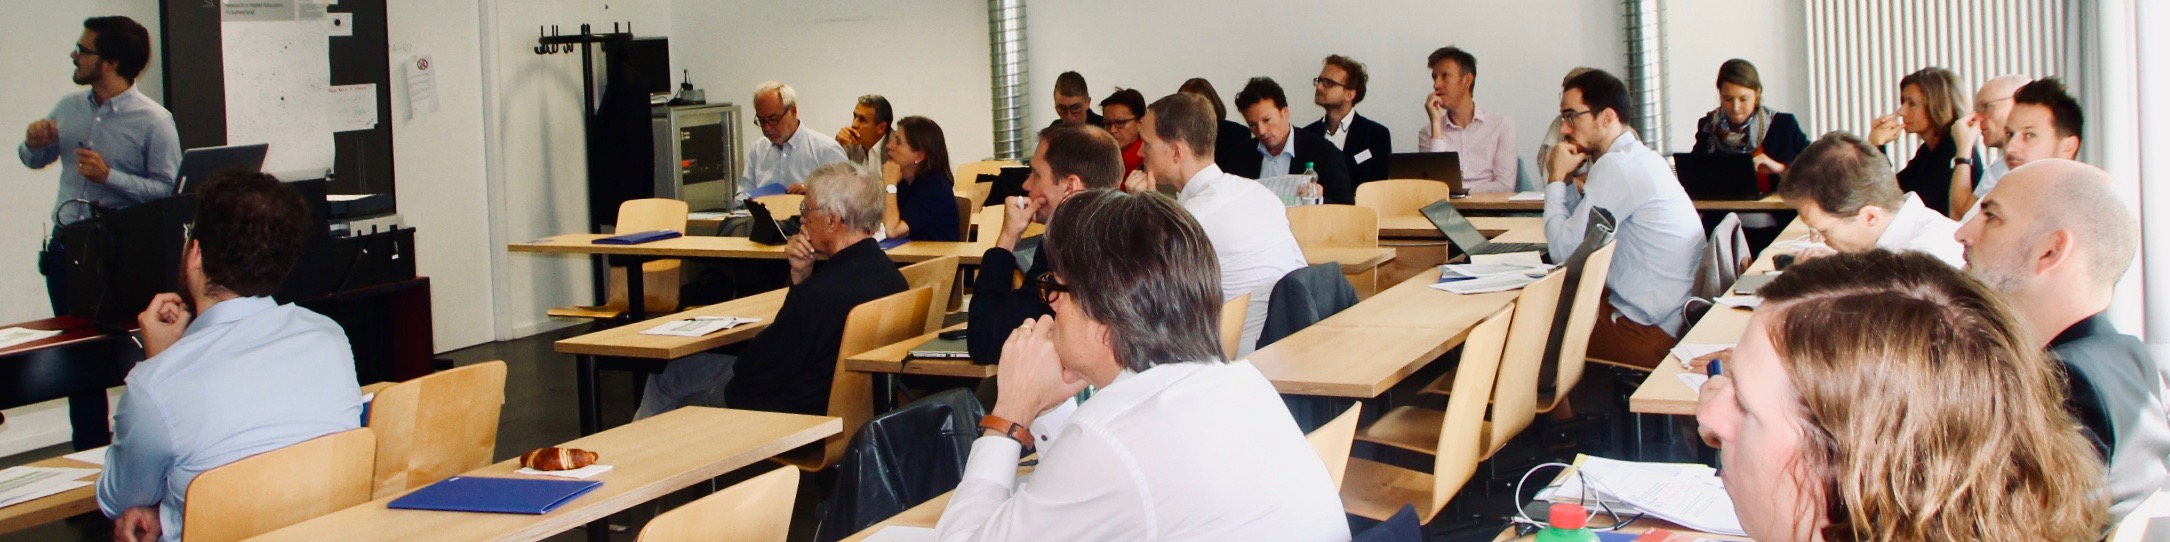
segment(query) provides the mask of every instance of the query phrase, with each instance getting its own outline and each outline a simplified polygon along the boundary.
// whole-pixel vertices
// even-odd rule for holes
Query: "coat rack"
[[[534,51],[538,56],[573,52],[576,44],[581,55],[583,90],[582,115],[583,141],[591,141],[598,104],[596,98],[597,91],[594,68],[594,45],[606,43],[628,43],[633,39],[632,26],[629,20],[624,25],[625,29],[621,31],[617,22],[613,22],[613,29],[610,33],[600,34],[594,33],[589,24],[581,23],[579,34],[561,35],[557,25],[538,27],[539,36]],[[599,256],[592,259],[595,302],[599,305],[606,302],[608,269],[604,258]],[[596,533],[604,533],[607,537],[607,529],[595,524],[590,524],[590,540],[597,540]],[[589,221],[594,222],[592,215]]]

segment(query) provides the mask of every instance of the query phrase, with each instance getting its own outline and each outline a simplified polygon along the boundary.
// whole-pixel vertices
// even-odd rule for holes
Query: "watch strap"
[[[1029,429],[1025,426],[995,415],[989,414],[983,417],[979,424],[982,429],[995,431],[1018,442],[1022,446],[1025,453],[1030,454],[1035,450],[1034,438]]]

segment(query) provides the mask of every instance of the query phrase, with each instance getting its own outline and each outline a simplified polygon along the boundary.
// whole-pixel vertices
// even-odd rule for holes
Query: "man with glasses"
[[[1952,125],[1951,135],[1958,149],[1975,149],[1977,143],[1989,149],[2003,149],[2007,138],[2007,119],[2013,108],[2013,97],[2016,90],[2030,81],[2026,76],[2011,74],[1990,79],[1982,85],[1974,96],[1973,112]],[[1954,164],[1950,199],[1952,212],[1972,208],[1980,197],[1986,194],[2010,168],[2003,160],[1986,159],[1990,154],[1976,150],[1976,155],[1985,157],[1986,164],[1958,163]],[[1983,168],[1979,183],[1974,181],[1973,170],[1976,166]]]
[[[1325,202],[1335,204],[1353,204],[1354,188],[1348,172],[1346,158],[1333,144],[1320,135],[1294,129],[1290,124],[1288,107],[1283,89],[1272,78],[1259,77],[1251,79],[1235,98],[1235,105],[1246,120],[1252,134],[1255,151],[1245,158],[1222,166],[1229,174],[1256,179],[1302,174],[1308,167],[1316,171]]]
[[[1112,136],[1120,149],[1121,162],[1126,176],[1141,171],[1143,162],[1142,151],[1143,141],[1139,133],[1145,108],[1145,101],[1142,93],[1134,89],[1121,89],[1100,102],[1107,133]]]
[[[804,127],[798,116],[796,93],[791,86],[776,81],[768,81],[756,87],[753,97],[755,122],[768,144],[754,144],[748,151],[743,175],[736,185],[741,198],[764,186],[781,185],[788,193],[804,194],[802,182],[810,172],[826,164],[848,160],[844,150],[836,141]]]
[[[65,95],[46,117],[31,122],[17,154],[25,166],[41,170],[57,161],[62,164],[53,218],[54,233],[40,257],[39,270],[46,276],[49,299],[55,315],[66,311],[64,252],[58,241],[58,227],[91,217],[93,207],[112,211],[172,195],[181,153],[172,114],[138,91],[133,84],[151,58],[151,40],[146,29],[127,17],[113,16],[85,19],[83,32],[69,54],[74,67],[72,81],[91,89]]]
[[[1103,117],[1091,110],[1092,100],[1087,83],[1081,74],[1074,71],[1065,71],[1056,78],[1053,96],[1058,119],[1049,125],[1086,123],[1095,126],[1104,126]]]
[[[1453,46],[1435,50],[1428,58],[1427,64],[1431,72],[1433,92],[1427,96],[1424,108],[1428,117],[1427,125],[1418,131],[1418,148],[1420,152],[1458,152],[1464,189],[1472,192],[1510,192],[1515,191],[1519,172],[1516,150],[1516,129],[1512,119],[1504,114],[1477,109],[1473,96],[1477,72],[1476,60],[1472,54]]]
[[[1918,195],[1901,190],[1889,161],[1881,152],[1853,134],[1838,130],[1826,135],[1803,150],[1793,162],[1777,193],[1799,213],[1799,219],[1820,237],[1827,246],[1803,248],[1796,258],[1808,258],[1840,252],[1864,252],[1872,249],[1915,250],[1929,254],[1956,268],[1964,266],[1964,247],[1953,237],[1960,224],[1925,206]]]
[[[1314,103],[1325,110],[1325,117],[1302,128],[1306,132],[1321,136],[1336,146],[1344,154],[1353,186],[1387,178],[1387,161],[1391,151],[1391,134],[1388,128],[1355,112],[1353,108],[1364,99],[1368,91],[1368,72],[1363,64],[1341,55],[1332,55],[1325,58],[1320,74],[1313,81],[1315,89]]]
[[[1048,258],[1033,257],[1024,265],[1017,254],[1026,229],[1033,223],[1046,224],[1057,210],[1070,196],[1092,189],[1114,189],[1123,178],[1123,164],[1118,160],[1117,141],[1106,132],[1087,125],[1060,124],[1039,131],[1035,152],[1028,161],[1032,172],[1023,185],[1027,195],[1009,197],[1004,203],[1005,218],[998,238],[983,256],[970,301],[968,345],[975,362],[989,364],[998,363],[1004,341],[1019,324],[1050,314],[1048,306],[1036,295],[1034,282],[1016,280],[1020,275],[1027,280],[1047,273]],[[1112,122],[1127,105],[1103,106]],[[1124,89],[1114,96],[1137,92]]]

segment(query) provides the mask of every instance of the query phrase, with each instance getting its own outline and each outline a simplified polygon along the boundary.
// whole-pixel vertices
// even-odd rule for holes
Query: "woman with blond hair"
[[[1981,283],[1926,254],[1877,250],[1815,259],[1793,267],[1758,292],[1764,299],[1737,348],[1721,361],[1721,374],[1704,386],[1698,418],[1703,439],[1721,450],[1722,475],[1746,534],[1759,541],[2098,540],[2109,522],[2100,459],[2066,410],[2063,377],[2007,303]]]

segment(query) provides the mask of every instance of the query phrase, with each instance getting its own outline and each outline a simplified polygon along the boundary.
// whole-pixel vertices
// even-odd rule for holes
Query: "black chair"
[[[830,500],[823,504],[814,540],[837,541],[937,496],[955,489],[959,483],[973,442],[979,434],[976,425],[985,412],[970,390],[960,388],[937,393],[870,420],[854,437],[837,468],[837,480]]]

